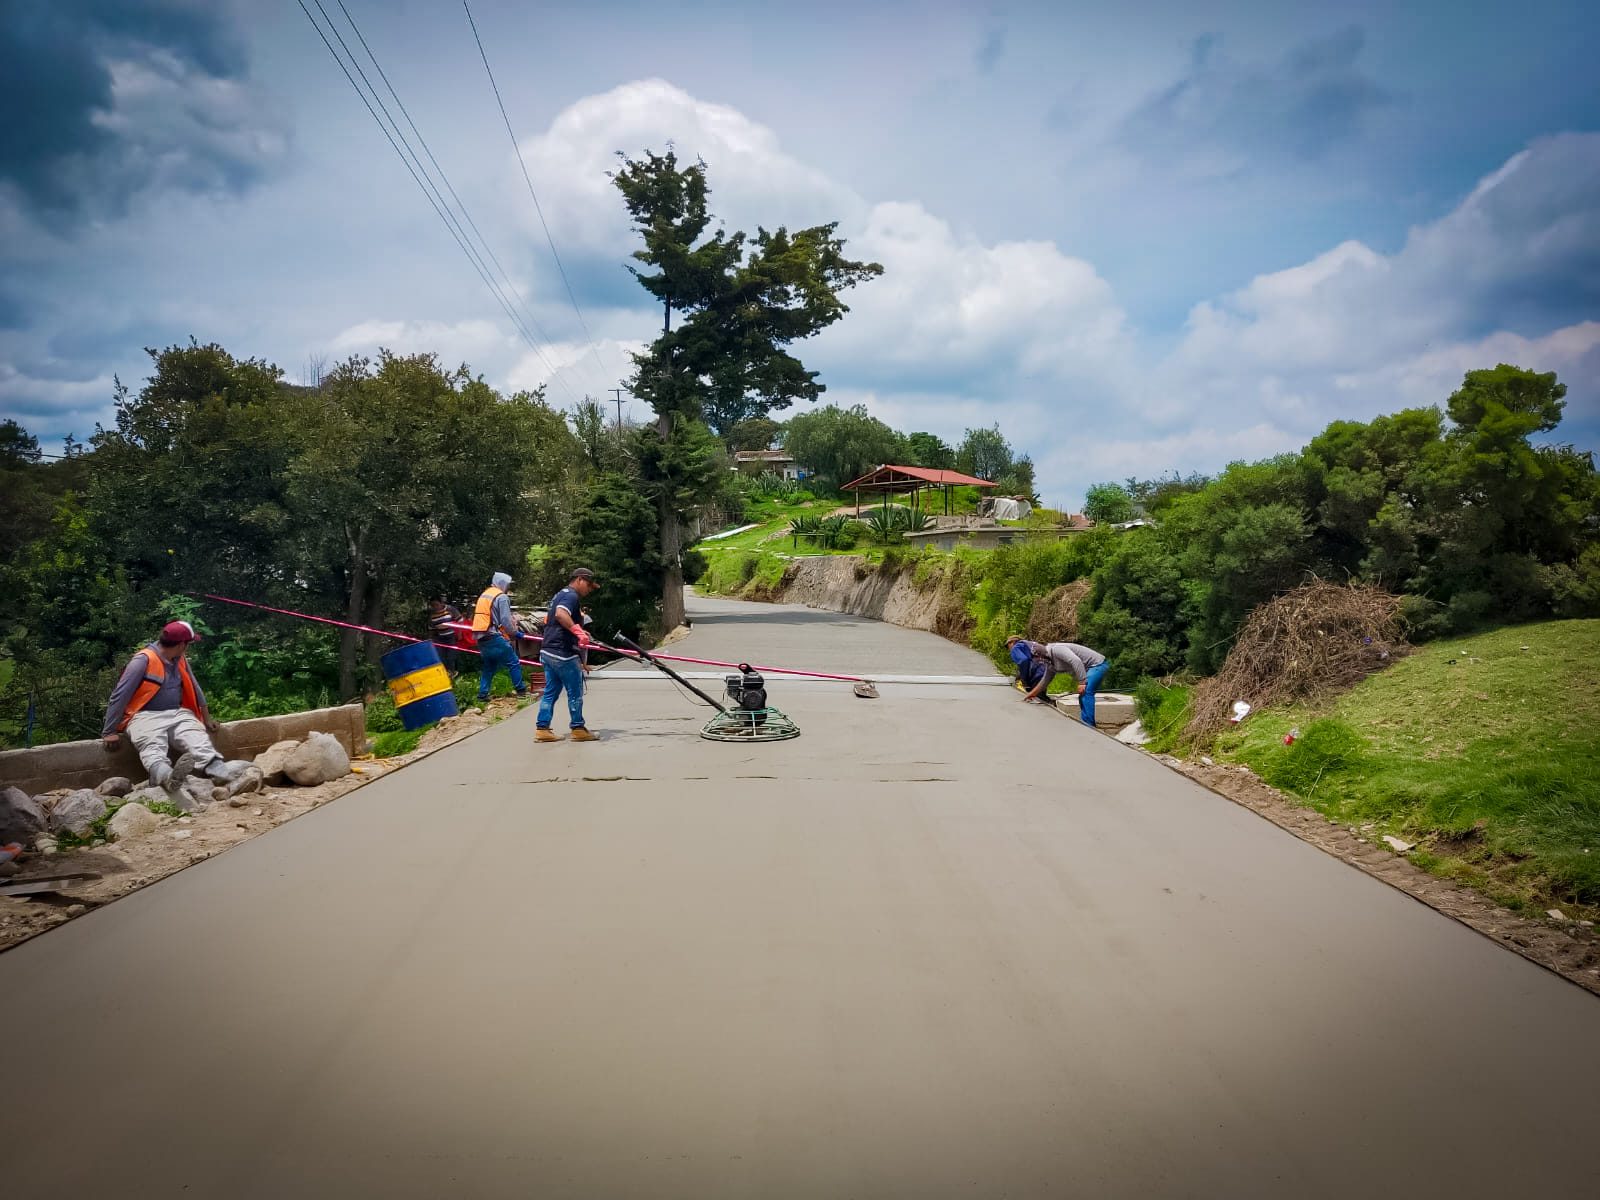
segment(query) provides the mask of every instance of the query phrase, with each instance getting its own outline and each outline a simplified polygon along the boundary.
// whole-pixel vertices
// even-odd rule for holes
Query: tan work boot
[[[561,736],[546,728],[537,728],[535,734],[535,742],[557,742],[561,740]]]
[[[576,726],[571,729],[570,734],[571,740],[578,742],[583,742],[599,740],[596,735],[585,727],[581,726]]]

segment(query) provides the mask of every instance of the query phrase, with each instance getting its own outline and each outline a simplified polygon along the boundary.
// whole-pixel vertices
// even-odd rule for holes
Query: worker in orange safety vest
[[[188,645],[200,637],[187,621],[172,621],[163,628],[157,641],[141,649],[128,663],[110,697],[101,737],[108,753],[118,749],[124,736],[130,739],[148,773],[152,785],[174,792],[196,771],[228,787],[230,795],[259,788],[263,776],[249,761],[227,761],[215,748],[210,735],[220,728],[209,714],[204,694],[187,660]],[[175,750],[179,756],[175,763],[170,759]]]
[[[512,578],[503,571],[493,575],[490,587],[481,594],[475,607],[472,627],[480,655],[481,670],[478,700],[480,704],[488,701],[493,677],[502,669],[508,670],[516,694],[523,697],[528,692],[516,648],[517,631],[513,619],[509,596]]]

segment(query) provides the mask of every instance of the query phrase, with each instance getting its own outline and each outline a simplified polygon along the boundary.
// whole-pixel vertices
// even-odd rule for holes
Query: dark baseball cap
[[[589,582],[595,586],[598,586],[598,579],[593,571],[584,567],[579,567],[572,571],[569,581],[574,580],[584,580]]]

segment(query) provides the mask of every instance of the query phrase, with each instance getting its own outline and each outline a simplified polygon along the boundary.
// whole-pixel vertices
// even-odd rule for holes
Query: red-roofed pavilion
[[[968,486],[984,489],[994,489],[997,484],[955,471],[899,465],[883,465],[865,475],[843,486],[842,491],[854,492],[857,515],[860,511],[862,493],[881,492],[885,507],[891,494],[916,494],[927,488],[939,488],[943,491],[945,513],[950,512],[951,488],[958,486]]]

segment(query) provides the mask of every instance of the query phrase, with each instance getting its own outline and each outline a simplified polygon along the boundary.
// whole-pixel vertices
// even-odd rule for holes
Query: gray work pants
[[[126,730],[152,782],[165,787],[174,755],[193,754],[196,771],[223,782],[231,780],[245,764],[227,763],[215,748],[204,726],[196,716],[185,708],[159,711],[142,710],[133,717]]]

